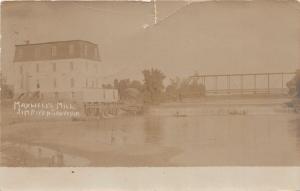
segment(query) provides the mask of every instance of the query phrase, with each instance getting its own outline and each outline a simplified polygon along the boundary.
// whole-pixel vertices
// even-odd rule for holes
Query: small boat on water
[[[179,112],[175,112],[177,113],[173,116],[178,117],[187,117],[187,115],[185,114],[180,114]]]

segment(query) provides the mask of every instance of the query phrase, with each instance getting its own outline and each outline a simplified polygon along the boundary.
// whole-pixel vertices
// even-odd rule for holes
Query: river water
[[[125,149],[127,145],[142,145],[140,146],[152,145],[162,148],[175,148],[178,152],[168,160],[168,164],[173,165],[185,166],[204,165],[300,165],[300,115],[294,112],[283,103],[289,101],[285,99],[235,99],[229,100],[194,101],[182,103],[175,103],[165,104],[150,108],[147,114],[141,116],[127,117],[116,119],[111,119],[100,122],[100,124],[104,142],[113,145],[122,145]]]
[[[221,99],[185,100],[181,103],[169,103],[151,107],[142,115],[127,115],[106,119],[82,121],[51,121],[20,123],[11,125],[7,128],[13,130],[13,136],[22,136],[38,146],[42,151],[44,157],[50,157],[57,152],[51,148],[60,149],[64,154],[64,166],[217,166],[291,166],[300,165],[300,115],[284,104],[290,99],[276,98],[271,99],[263,98],[242,99]],[[34,147],[30,151],[35,156],[38,149]]]

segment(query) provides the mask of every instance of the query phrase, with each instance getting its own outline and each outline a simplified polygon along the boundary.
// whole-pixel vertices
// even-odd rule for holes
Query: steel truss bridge
[[[296,72],[282,72],[280,73],[255,73],[233,74],[206,75],[194,75],[189,78],[188,83],[194,80],[201,83],[205,86],[207,95],[253,95],[257,94],[270,95],[285,95],[288,93],[288,89],[286,83],[292,79],[296,74]]]

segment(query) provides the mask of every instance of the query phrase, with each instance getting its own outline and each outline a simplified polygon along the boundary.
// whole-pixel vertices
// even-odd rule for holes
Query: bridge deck
[[[297,72],[282,72],[280,73],[255,73],[233,74],[224,74],[202,75],[194,75],[189,78],[189,82],[193,80],[202,80],[203,85],[206,87],[206,94],[288,94],[288,89],[286,86],[287,81],[291,80],[296,73]],[[213,87],[207,87],[207,81],[213,79],[214,83]],[[224,87],[219,87],[220,79]],[[252,81],[250,86],[249,84],[249,76]],[[238,87],[233,87],[233,84],[238,84]],[[247,78],[248,80],[248,84],[244,83]],[[275,87],[271,85],[277,82]],[[262,88],[261,84],[265,84]],[[263,82],[261,81],[263,77]],[[257,80],[260,79],[260,82]]]

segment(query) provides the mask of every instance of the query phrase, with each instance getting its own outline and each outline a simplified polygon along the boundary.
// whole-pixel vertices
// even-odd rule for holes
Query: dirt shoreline
[[[79,163],[76,165],[71,165],[66,163],[62,166],[73,167],[79,167],[77,166],[86,167],[95,167],[99,166],[112,167],[123,167],[162,166],[174,166],[170,164],[170,159],[174,156],[181,152],[177,149],[171,148],[157,148],[157,153],[148,154],[144,154],[132,155],[124,153],[123,151],[125,148],[120,151],[100,151],[96,152],[90,151],[86,151],[73,147],[51,143],[34,143],[30,146],[41,146],[42,148],[46,148],[54,150],[59,150],[64,154],[68,154],[86,159],[90,162],[88,166],[83,166]],[[9,160],[1,162],[1,166],[7,166],[16,167],[20,166],[25,167],[58,167],[61,165],[49,165],[50,158],[43,158],[39,159],[35,157],[31,154],[22,149],[15,147],[10,147],[8,150],[11,152],[2,151],[2,154],[8,155],[10,158],[15,157],[16,160]],[[131,150],[136,149],[134,148],[126,147],[127,150]]]

